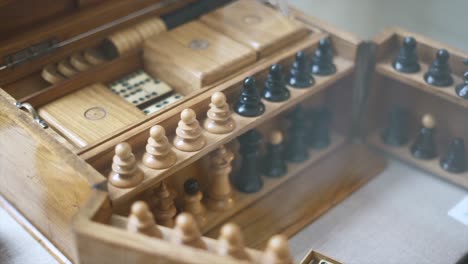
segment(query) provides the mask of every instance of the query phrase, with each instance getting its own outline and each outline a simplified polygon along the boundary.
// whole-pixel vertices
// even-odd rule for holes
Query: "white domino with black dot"
[[[112,91],[134,105],[137,106],[144,104],[147,102],[166,95],[172,92],[172,88],[165,83],[159,80],[153,78],[143,71],[139,70],[124,77],[110,84],[109,87]]]
[[[146,115],[149,115],[156,112],[161,110],[170,105],[184,98],[184,96],[178,93],[174,93],[174,94],[167,97],[147,107],[142,110]]]

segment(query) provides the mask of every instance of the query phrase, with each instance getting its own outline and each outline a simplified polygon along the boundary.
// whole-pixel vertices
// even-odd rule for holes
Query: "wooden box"
[[[0,29],[7,37],[0,46],[4,67],[0,72],[0,117],[2,125],[0,141],[2,148],[0,187],[2,202],[15,214],[21,215],[33,235],[50,240],[49,249],[60,258],[78,263],[239,263],[237,259],[216,254],[219,234],[225,222],[234,222],[242,229],[245,244],[252,261],[263,260],[265,244],[276,234],[293,235],[365,183],[385,167],[385,158],[373,151],[376,147],[466,187],[466,176],[447,174],[439,168],[437,160],[422,162],[411,158],[406,147],[391,148],[381,143],[380,134],[393,102],[402,102],[417,116],[430,111],[439,120],[441,141],[451,136],[463,137],[464,127],[461,120],[465,102],[452,93],[453,87],[445,90],[430,89],[421,78],[423,72],[413,75],[402,75],[389,67],[389,59],[394,58],[403,36],[412,35],[417,38],[422,68],[426,69],[436,49],[445,46],[401,30],[390,30],[370,44],[291,8],[291,18],[283,17],[269,5],[251,1],[159,1],[102,0],[98,1],[57,1],[46,10],[33,5],[34,16]],[[287,174],[278,178],[261,177],[263,184],[261,189],[251,194],[232,189],[233,207],[223,212],[207,210],[204,223],[198,227],[209,250],[201,250],[169,242],[176,230],[160,226],[164,240],[125,231],[131,206],[136,200],[144,200],[154,208],[154,190],[165,181],[179,213],[183,210],[184,181],[196,177],[205,196],[210,185],[210,156],[223,145],[234,152],[233,171],[241,165],[236,138],[255,128],[266,140],[272,130],[281,130],[286,136],[292,110],[300,104],[309,114],[325,104],[332,114],[330,125],[330,144],[323,148],[309,149],[309,157],[301,162],[287,164]],[[263,92],[270,65],[281,64],[286,78],[297,53],[303,50],[309,59],[316,51],[321,41],[327,38],[331,41],[336,74],[324,76],[314,75],[315,85],[305,89],[288,88],[291,97],[283,102],[273,102],[263,99],[264,113],[251,118],[232,112],[233,130],[222,134],[215,134],[201,129],[206,142],[201,149],[189,152],[170,146],[176,157],[175,164],[163,169],[151,169],[143,163],[150,128],[156,125],[163,126],[172,145],[182,110],[192,109],[202,126],[207,117],[212,95],[217,92],[223,92],[231,108],[237,103],[245,77],[254,77]],[[89,88],[108,86],[138,70],[144,70],[153,78],[166,83],[180,99],[154,113],[144,114],[149,100],[137,105],[114,94],[90,99],[98,93],[87,93]],[[119,188],[108,181],[113,166],[116,144],[127,142],[132,148],[137,168],[142,172],[142,181],[132,188]],[[92,108],[120,110],[110,106],[120,105],[130,117],[112,123],[115,127],[104,125],[106,132],[89,124],[104,117],[101,111],[91,111],[86,122],[80,120]],[[447,48],[452,53],[451,64],[457,86],[461,81],[465,53]],[[18,9],[24,2],[6,2],[4,10]],[[316,256],[327,261],[331,259],[312,253],[304,261],[312,262]],[[229,46],[237,51],[233,53],[222,49]],[[94,136],[82,141],[82,134]],[[23,35],[14,33],[29,28]],[[263,154],[268,150],[262,146],[259,151]],[[217,40],[227,44],[216,45]],[[441,107],[432,107],[435,101]]]

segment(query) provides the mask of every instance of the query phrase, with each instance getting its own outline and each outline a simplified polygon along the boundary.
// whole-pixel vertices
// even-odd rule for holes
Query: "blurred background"
[[[324,1],[302,0],[289,0],[290,4],[299,8],[306,13],[326,21],[333,25],[358,35],[362,39],[369,40],[386,27],[391,26],[399,26],[413,32],[419,33],[462,50],[468,50],[468,0],[447,0],[443,1],[437,0],[355,0],[330,0]]]

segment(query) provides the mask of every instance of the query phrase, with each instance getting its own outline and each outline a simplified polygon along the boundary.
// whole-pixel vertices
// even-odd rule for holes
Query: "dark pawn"
[[[457,95],[465,99],[468,99],[468,72],[465,72],[464,75],[464,82],[456,87],[456,91]]]
[[[291,123],[288,133],[287,155],[287,159],[292,162],[302,162],[308,159],[309,156],[307,148],[306,139],[306,130],[304,114],[301,106],[297,106],[290,115]]]
[[[313,110],[312,117],[311,132],[309,136],[311,140],[309,142],[311,147],[315,149],[321,149],[325,148],[329,145],[331,141],[330,136],[330,130],[331,114],[329,110],[325,107],[318,108],[320,109]]]
[[[447,50],[443,49],[437,50],[436,58],[433,62],[428,71],[425,73],[424,78],[427,83],[434,86],[444,87],[449,86],[453,84],[453,79],[451,75],[451,71],[449,63],[449,58],[450,56]]]
[[[452,140],[449,146],[447,153],[441,158],[440,162],[440,166],[445,170],[449,172],[456,173],[463,173],[466,169],[466,159],[464,142],[462,138],[457,138]]]
[[[296,54],[296,58],[291,67],[288,82],[289,85],[295,88],[308,88],[312,86],[315,82],[313,77],[308,68],[308,60],[306,55],[302,50]]]
[[[240,149],[240,154],[242,158],[241,166],[237,173],[232,177],[232,183],[239,191],[247,193],[251,193],[259,191],[263,187],[263,182],[261,178],[260,159],[260,148],[262,140],[261,134],[255,130],[250,130],[244,134],[239,137]]]
[[[267,153],[264,160],[264,172],[266,176],[271,177],[281,177],[287,173],[287,166],[284,157],[284,153],[283,134],[279,131],[273,131],[270,136],[270,141],[267,147]]]
[[[408,112],[401,108],[397,108],[390,112],[389,116],[388,125],[384,130],[382,134],[382,140],[385,144],[393,146],[402,146],[408,142],[408,124],[407,126],[408,118]]]
[[[200,190],[200,186],[198,181],[192,177],[184,182],[184,189],[185,193],[189,195],[193,195],[197,194]]]
[[[428,160],[436,157],[437,155],[436,147],[434,138],[435,136],[435,122],[434,118],[430,115],[424,115],[422,121],[423,126],[419,132],[415,141],[412,145],[410,150],[413,156],[419,159],[423,159]]]
[[[242,90],[240,96],[239,101],[235,104],[234,109],[235,112],[242,116],[249,117],[255,117],[263,114],[265,110],[265,107],[261,100],[258,90],[256,86],[256,80],[252,77],[248,77],[244,80]]]
[[[290,93],[285,84],[282,73],[282,69],[279,64],[275,64],[270,67],[269,74],[267,78],[266,84],[263,93],[263,98],[269,101],[274,102],[280,102],[289,99]]]
[[[417,44],[416,40],[412,37],[405,37],[399,54],[395,60],[393,64],[394,69],[400,72],[405,73],[414,73],[420,71],[420,66],[418,62],[418,56],[416,50]]]
[[[330,75],[336,73],[336,67],[333,63],[333,51],[331,45],[330,38],[325,38],[320,40],[318,49],[317,47],[312,58],[312,63],[311,72],[314,74],[323,76]]]

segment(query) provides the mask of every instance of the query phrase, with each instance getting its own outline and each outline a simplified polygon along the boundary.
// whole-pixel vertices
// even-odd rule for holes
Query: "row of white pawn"
[[[112,169],[109,175],[109,183],[115,187],[120,188],[131,188],[137,186],[144,178],[143,172],[138,168],[134,154],[132,152],[131,146],[127,143],[120,143],[115,148],[115,154],[113,158]],[[168,168],[172,166],[176,163],[177,159],[176,155],[172,149],[166,134],[165,130],[162,126],[156,125],[151,128],[142,162],[148,168],[159,170]],[[181,112],[180,119],[173,142],[174,147],[185,152],[194,152],[203,148],[206,144],[206,139],[202,133],[202,129],[196,117],[196,113],[192,109],[188,108]],[[217,134],[225,134],[231,132],[235,128],[235,124],[232,118],[230,108],[226,100],[226,96],[222,92],[217,92],[212,95],[211,99],[210,108],[207,113],[207,117],[203,124],[204,129],[210,133]]]
[[[253,256],[245,249],[242,233],[239,227],[235,224],[231,223],[226,223],[221,229],[216,248],[214,253],[221,256],[229,256],[236,259],[245,261],[254,262]],[[175,225],[168,239],[171,243],[188,246],[208,251],[208,247],[202,236],[196,221],[190,213],[180,213],[175,220]],[[147,204],[141,200],[133,203],[127,225],[127,230],[133,233],[138,233],[157,238],[163,239],[163,233],[160,228],[156,223],[152,214]],[[282,235],[274,235],[268,242],[266,249],[260,259],[260,264],[291,264],[294,262],[290,252],[288,242],[286,237]]]

